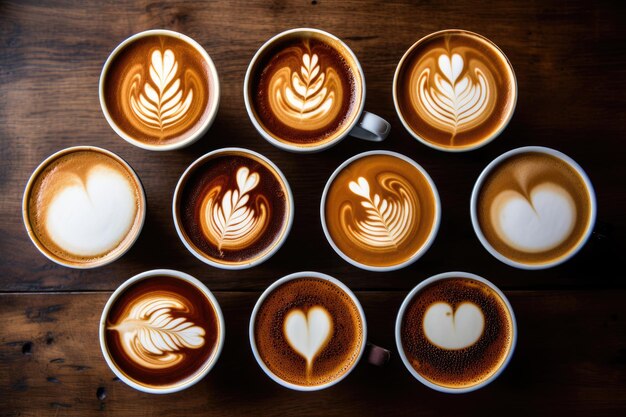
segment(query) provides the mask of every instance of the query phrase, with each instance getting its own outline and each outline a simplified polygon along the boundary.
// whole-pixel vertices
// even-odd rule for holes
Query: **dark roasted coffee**
[[[218,98],[215,92],[217,80],[213,76],[206,59],[196,46],[177,36],[162,34],[153,34],[133,39],[110,58],[102,74],[102,85],[103,103],[114,125],[123,133],[133,139],[148,145],[168,145],[184,141],[194,134],[213,112],[214,103]]]
[[[219,264],[232,265],[248,264],[270,252],[282,239],[287,230],[291,210],[287,188],[281,177],[270,164],[253,154],[240,151],[219,152],[195,166],[179,187],[176,204],[177,218],[184,237],[190,245],[208,259]]]
[[[407,307],[402,318],[400,334],[403,352],[411,366],[425,379],[439,386],[449,388],[468,388],[482,383],[500,369],[512,348],[514,335],[512,314],[499,294],[486,284],[474,279],[453,277],[437,280],[423,288],[414,295]]]
[[[258,122],[267,133],[278,141],[299,147],[316,146],[330,142],[343,135],[359,113],[362,96],[362,82],[358,66],[350,52],[338,41],[322,34],[314,32],[297,32],[280,38],[267,48],[256,62],[252,71],[248,92],[254,114]]]
[[[408,129],[424,142],[436,148],[452,150],[472,149],[489,141],[503,129],[512,115],[515,106],[517,91],[515,76],[510,63],[504,54],[489,40],[477,34],[461,30],[446,30],[425,37],[410,48],[401,61],[396,72],[394,87],[394,96],[397,110]]]
[[[199,289],[188,281],[172,276],[150,276],[137,281],[123,290],[111,305],[106,317],[105,332],[106,349],[116,368],[130,380],[146,388],[168,388],[186,384],[202,373],[213,361],[223,331],[215,307],[207,296]]]
[[[257,312],[254,324],[254,335],[257,351],[262,361],[272,373],[282,380],[292,384],[303,386],[314,386],[327,384],[341,377],[352,368],[360,354],[364,335],[364,326],[359,309],[351,298],[344,290],[333,283],[324,279],[303,277],[287,281],[273,290],[262,302]]]

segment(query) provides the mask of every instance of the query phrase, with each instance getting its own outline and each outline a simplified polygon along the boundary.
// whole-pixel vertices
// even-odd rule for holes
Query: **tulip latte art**
[[[204,121],[210,105],[215,98],[211,94],[215,80],[213,80],[204,57],[192,46],[183,40],[173,36],[159,35],[150,35],[132,41],[123,48],[112,58],[104,77],[103,90],[105,104],[110,116],[117,128],[132,138],[150,145],[163,145],[183,141],[194,133]]]
[[[471,148],[495,136],[506,124],[512,113],[515,103],[515,76],[508,60],[498,48],[485,38],[469,32],[450,30],[436,33],[420,41],[409,50],[401,62],[396,75],[396,105],[404,121],[415,135],[433,146],[446,149],[456,149]]]
[[[120,294],[112,305],[108,313],[105,330],[106,347],[117,368],[127,377],[137,383],[149,387],[164,387],[183,383],[202,371],[210,362],[215,353],[221,330],[215,309],[210,300],[196,287],[184,280],[168,276],[153,276],[133,283]]]
[[[353,68],[356,64],[350,54],[337,42],[329,40],[318,34],[310,34],[287,37],[273,45],[256,64],[253,71],[249,94],[257,120],[269,134],[277,140],[303,147],[314,146],[331,141],[343,134],[346,128],[356,117],[361,98],[360,83],[355,78],[361,75]]]
[[[403,263],[415,255],[429,239],[437,221],[436,198],[433,190],[424,174],[410,163],[394,155],[366,155],[350,163],[334,178],[327,192],[324,211],[327,230],[335,245],[348,257],[360,263],[370,266],[391,266]]]
[[[591,219],[591,195],[584,181],[577,171],[566,162],[555,156],[537,152],[528,152],[515,155],[506,159],[493,169],[486,178],[478,195],[476,210],[481,231],[491,246],[497,251],[513,261],[529,265],[540,265],[553,262],[566,256],[579,246],[588,230]]]

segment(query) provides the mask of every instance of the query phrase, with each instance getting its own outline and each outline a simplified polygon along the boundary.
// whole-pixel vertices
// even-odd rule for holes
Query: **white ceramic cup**
[[[360,303],[355,295],[347,286],[337,279],[331,276],[317,272],[309,271],[304,271],[288,275],[276,281],[267,288],[262,294],[255,305],[251,317],[249,327],[249,339],[252,351],[257,362],[261,368],[272,380],[286,388],[299,391],[316,391],[331,387],[347,377],[357,365],[363,356],[367,346],[369,352],[366,356],[367,361],[378,366],[384,366],[389,359],[389,352],[383,348],[367,343],[367,325],[365,315]],[[279,286],[289,281],[300,278],[311,278],[311,277],[328,281],[337,286],[349,296],[358,310],[362,324],[362,341],[358,355],[351,368],[339,377],[325,384],[313,386],[306,386],[294,384],[286,381],[275,375],[265,364],[260,356],[256,346],[255,335],[255,325],[257,313],[267,297]]]
[[[60,265],[77,269],[89,269],[99,267],[113,262],[123,256],[135,243],[141,233],[145,220],[147,207],[145,194],[142,183],[137,175],[130,165],[118,155],[108,150],[93,146],[76,146],[60,150],[46,158],[33,172],[26,185],[22,201],[22,215],[24,224],[30,239],[37,249],[48,259]],[[64,155],[79,151],[92,151],[104,154],[112,158],[126,168],[138,186],[139,196],[140,224],[133,237],[123,247],[118,250],[111,251],[108,255],[93,261],[82,265],[67,261],[55,255],[42,244],[37,237],[31,225],[28,206],[31,188],[39,175],[47,166],[58,158]]]
[[[208,153],[194,161],[184,172],[181,176],[175,189],[173,198],[172,209],[175,228],[179,237],[184,245],[195,257],[209,265],[219,268],[229,270],[237,270],[250,268],[260,264],[268,259],[276,253],[284,243],[288,236],[293,223],[294,213],[294,203],[292,191],[286,178],[279,168],[270,160],[266,157],[249,149],[231,147],[218,149]],[[273,247],[262,256],[243,263],[233,264],[221,263],[209,258],[195,247],[187,238],[180,224],[179,213],[179,198],[182,188],[190,174],[199,166],[207,160],[223,154],[234,153],[247,154],[257,158],[268,164],[275,172],[284,185],[286,192],[286,196],[288,207],[287,220],[287,224],[279,239],[275,242]]]
[[[398,313],[395,326],[395,336],[397,348],[400,356],[404,364],[413,377],[428,387],[441,392],[459,394],[465,393],[477,390],[487,385],[495,380],[504,370],[510,361],[515,350],[517,339],[517,324],[513,310],[506,296],[493,284],[489,281],[477,275],[465,272],[448,272],[432,276],[418,284],[406,297],[403,302]],[[500,297],[507,308],[511,318],[512,328],[512,337],[511,346],[504,361],[495,373],[480,383],[470,387],[462,388],[454,388],[444,387],[427,380],[415,370],[407,358],[402,345],[401,334],[402,321],[406,310],[413,299],[422,289],[436,281],[449,278],[467,278],[481,282],[489,287]]]
[[[568,156],[556,150],[550,148],[538,146],[528,146],[514,149],[501,155],[491,162],[480,174],[473,188],[470,204],[470,212],[473,228],[479,240],[486,250],[497,259],[510,266],[522,269],[531,270],[535,270],[544,269],[556,266],[565,262],[577,254],[587,241],[592,234],[597,214],[597,206],[594,188],[589,178],[581,166]],[[480,227],[477,210],[478,200],[483,183],[493,169],[507,159],[516,155],[529,152],[542,153],[558,158],[575,170],[582,179],[589,193],[590,203],[590,218],[584,235],[579,244],[566,255],[559,258],[551,262],[538,265],[528,264],[515,261],[503,255],[492,246],[484,235]]]
[[[144,272],[134,276],[126,281],[117,288],[110,297],[103,310],[100,321],[99,330],[99,338],[101,350],[105,360],[112,371],[118,378],[131,387],[143,392],[154,394],[166,394],[181,391],[195,384],[205,377],[214,366],[218,359],[223,348],[225,336],[225,325],[223,315],[219,304],[211,292],[202,282],[190,275],[179,271],[167,269],[157,269]],[[204,294],[212,306],[216,314],[218,320],[219,332],[217,344],[215,351],[210,357],[197,371],[193,376],[183,381],[173,385],[160,388],[153,388],[144,386],[130,379],[121,372],[115,364],[108,351],[106,343],[106,324],[109,311],[113,304],[122,293],[131,285],[141,280],[148,279],[157,276],[166,276],[173,277],[188,282]]]
[[[404,155],[395,152],[382,150],[377,150],[360,153],[354,156],[345,161],[335,170],[326,183],[321,199],[320,208],[320,217],[323,230],[326,238],[329,244],[339,256],[349,263],[359,268],[370,271],[381,272],[385,272],[397,270],[405,267],[415,262],[430,248],[434,241],[440,225],[441,219],[441,204],[437,188],[434,182],[427,172],[418,163]],[[423,174],[433,192],[435,204],[435,216],[431,232],[422,247],[410,258],[400,264],[389,266],[371,266],[355,261],[342,251],[334,242],[326,224],[325,207],[327,195],[331,185],[340,172],[350,164],[356,160],[366,157],[372,155],[390,155],[401,159],[412,165]]]
[[[492,41],[481,35],[470,31],[459,29],[446,29],[429,34],[420,39],[411,46],[405,53],[400,60],[397,66],[394,74],[392,92],[394,105],[398,116],[401,122],[410,135],[425,145],[434,149],[447,152],[464,152],[480,148],[491,142],[502,133],[510,121],[514,113],[517,101],[518,91],[516,77],[512,65],[502,50]],[[448,147],[440,146],[418,135],[411,127],[405,119],[400,109],[397,92],[399,88],[407,88],[399,85],[399,74],[403,64],[415,49],[435,37],[455,32],[464,33],[475,37],[492,46],[494,50],[508,65],[513,86],[512,100],[513,100],[511,109],[506,116],[506,119],[496,131],[481,141],[472,145],[461,147]]]
[[[207,132],[215,119],[218,110],[220,98],[220,88],[218,74],[215,66],[212,60],[204,48],[197,42],[193,39],[183,34],[174,31],[161,29],[145,31],[132,35],[117,46],[111,53],[107,59],[102,69],[99,84],[99,98],[102,111],[107,121],[113,130],[123,139],[131,144],[143,149],[155,151],[164,151],[182,148],[190,145],[195,142]],[[173,143],[161,145],[156,145],[148,144],[138,140],[127,134],[119,127],[111,117],[106,104],[104,86],[105,79],[110,65],[119,52],[123,50],[127,45],[141,38],[154,35],[167,36],[176,38],[192,46],[203,58],[209,71],[210,83],[211,89],[210,94],[214,97],[210,99],[208,104],[209,108],[208,113],[201,125],[186,139]]]
[[[352,136],[360,139],[378,142],[384,140],[390,132],[391,126],[388,122],[375,114],[364,111],[366,88],[364,73],[358,60],[351,49],[342,41],[334,35],[318,29],[308,28],[296,28],[279,33],[264,43],[251,60],[245,75],[243,92],[245,105],[248,115],[253,124],[262,137],[275,146],[288,151],[301,153],[316,152],[323,150],[335,145],[348,136]],[[283,38],[300,34],[306,36],[312,33],[332,41],[338,43],[353,60],[358,73],[355,78],[361,85],[361,97],[359,97],[358,112],[342,134],[331,141],[317,145],[307,146],[298,146],[278,140],[263,127],[256,118],[250,96],[254,93],[250,86],[258,60],[264,56],[265,51]]]

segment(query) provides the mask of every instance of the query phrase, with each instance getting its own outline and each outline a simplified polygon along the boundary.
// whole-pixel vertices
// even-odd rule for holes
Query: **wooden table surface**
[[[217,1],[213,2],[71,1],[0,1],[0,416],[49,415],[336,415],[550,415],[613,416],[626,414],[626,290],[623,267],[626,202],[625,184],[626,136],[626,39],[624,7],[607,2],[499,1],[420,2],[404,1]],[[349,138],[332,149],[313,155],[294,155],[273,147],[258,135],[245,113],[242,91],[244,74],[252,55],[265,40],[284,29],[303,26],[325,29],[345,40],[361,61],[367,81],[366,109],[384,117],[393,125],[389,138],[380,145]],[[227,333],[224,351],[213,371],[200,383],[184,392],[162,396],[139,393],[113,377],[98,348],[97,329],[101,311],[112,290],[129,277],[153,268],[173,268],[195,275],[214,292],[224,311]],[[483,250],[470,225],[469,200],[473,183],[486,164],[506,150],[525,145],[543,145],[563,151],[584,166],[596,189],[599,211],[595,236],[575,258],[559,267],[542,271],[522,271],[504,265]],[[513,120],[499,138],[481,150],[460,154],[442,153],[418,143],[404,130],[394,110],[391,93],[394,70],[405,50],[423,35],[445,28],[464,28],[486,35],[503,49],[515,68],[520,94]],[[130,252],[109,266],[83,272],[57,266],[39,254],[28,238],[21,219],[21,195],[31,171],[52,152],[73,145],[95,145],[114,151],[128,161],[142,179],[148,199],[147,219],[142,234]],[[410,376],[397,354],[392,331],[397,310],[409,290],[430,275],[451,270],[463,270],[484,276],[505,291],[516,313],[519,327],[518,347],[508,368],[492,385],[469,395],[446,395],[428,389]],[[314,270],[333,275],[354,290],[364,306],[372,342],[391,349],[393,356],[386,369],[360,363],[348,378],[332,388],[316,393],[292,392],[272,382],[255,363],[247,338],[248,317],[259,294],[277,278],[301,270]],[[175,233],[170,207],[175,184],[185,168],[203,153],[225,146],[243,146],[265,154],[283,170],[294,192],[296,217],[288,240],[272,259],[252,269],[236,272],[219,270],[203,264],[187,252]],[[221,107],[213,127],[199,142],[183,150],[158,153],[137,149],[116,136],[101,113],[97,91],[101,67],[111,50],[126,37],[149,28],[168,28],[187,34],[204,46],[216,64],[222,87]],[[440,191],[443,213],[441,228],[432,248],[415,265],[390,273],[365,272],[346,263],[326,243],[319,220],[319,200],[326,180],[340,163],[356,153],[379,148],[398,151],[416,160],[431,174]]]

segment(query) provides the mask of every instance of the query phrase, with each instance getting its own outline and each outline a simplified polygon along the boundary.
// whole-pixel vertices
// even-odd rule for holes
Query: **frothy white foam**
[[[435,345],[441,348],[451,350],[456,350],[469,347],[476,343],[483,333],[484,327],[484,315],[478,306],[471,302],[464,302],[458,306],[455,313],[449,304],[444,302],[437,302],[428,307],[423,320],[423,327],[424,333],[428,340]]]
[[[307,368],[309,368],[317,355],[328,342],[332,333],[333,325],[332,318],[326,309],[320,306],[316,306],[309,309],[306,315],[301,309],[293,309],[287,315],[284,322],[284,331],[285,337],[291,347],[307,361]]]
[[[67,252],[80,256],[96,256],[105,254],[116,247],[123,239],[132,227],[137,211],[135,188],[126,177],[114,170],[102,165],[97,165],[91,169],[83,181],[77,181],[59,191],[57,196],[52,200],[45,217],[45,225],[49,235],[55,244]]]
[[[516,191],[508,190],[497,196],[491,208],[491,218],[498,236],[515,249],[526,252],[535,253],[546,251],[554,248],[563,242],[571,233],[575,225],[576,217],[576,208],[573,199],[565,189],[553,183],[544,183],[534,188],[531,192],[529,201]]]

